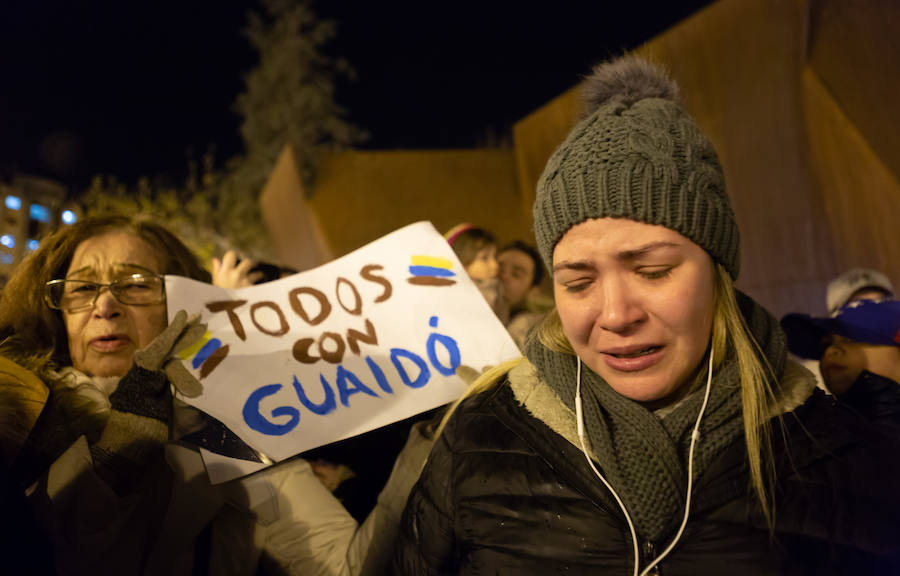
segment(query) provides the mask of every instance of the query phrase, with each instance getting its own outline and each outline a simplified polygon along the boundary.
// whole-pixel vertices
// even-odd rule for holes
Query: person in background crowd
[[[803,314],[789,314],[782,319],[781,324],[787,336],[790,351],[800,357],[819,361],[825,387],[843,403],[857,410],[868,419],[885,424],[897,435],[900,430],[900,300],[856,300],[847,304],[831,318],[816,318]]]
[[[265,279],[261,271],[255,270],[256,262],[248,258],[241,259],[235,250],[227,250],[221,259],[213,258],[211,262],[212,266],[212,283],[217,286],[233,289],[251,286]]]
[[[319,482],[306,462],[297,458],[248,477],[215,486],[210,485],[198,451],[175,434],[196,412],[172,396],[172,387],[182,396],[198,395],[203,388],[172,355],[204,334],[205,328],[180,310],[169,324],[163,274],[175,274],[209,282],[210,276],[177,238],[157,224],[125,217],[87,218],[50,236],[15,269],[0,301],[0,354],[7,369],[1,387],[15,385],[15,370],[33,375],[46,388],[46,403],[30,408],[40,413],[9,473],[18,491],[29,487],[29,500],[51,545],[56,570],[61,574],[244,574],[271,573],[337,574],[346,567],[346,553],[357,524]],[[222,426],[221,432],[234,446],[249,448]]]
[[[499,277],[510,305],[510,318],[506,326],[508,331],[520,349],[524,350],[525,339],[531,328],[538,324],[545,315],[546,310],[537,310],[534,301],[539,294],[544,272],[539,253],[531,246],[521,241],[515,241],[502,248],[498,256],[500,268]]]
[[[878,301],[893,298],[894,289],[890,280],[882,273],[876,270],[865,268],[855,268],[846,271],[832,280],[826,288],[826,307],[829,315],[835,316],[849,303],[864,300]],[[833,393],[832,387],[827,386],[821,373],[818,358],[797,356],[803,366],[813,373],[819,386],[828,392]],[[784,326],[786,315],[781,321]]]
[[[460,260],[470,278],[478,281],[494,279],[498,276],[499,266],[497,260],[497,244],[494,235],[488,231],[468,223],[463,223],[455,226],[445,233],[445,238]]]
[[[854,268],[843,273],[829,283],[826,290],[826,304],[829,315],[835,316],[847,303],[862,300],[881,300],[894,298],[894,287],[890,280],[882,273],[876,270],[864,268]]]
[[[235,250],[227,250],[221,259],[217,258],[212,258],[212,283],[217,286],[234,289],[241,288],[277,280],[296,273],[295,269],[266,262],[259,262],[247,258],[241,259]]]
[[[485,229],[467,223],[463,223],[455,226],[443,235],[458,257],[467,274],[478,287],[498,318],[506,325],[509,318],[509,303],[503,291],[503,286],[498,278],[499,266],[497,259],[497,243],[494,235]]]
[[[499,276],[504,286],[507,298],[510,304],[511,315],[527,309],[528,301],[538,294],[544,274],[540,256],[534,247],[517,240],[503,247],[496,258],[499,264]]]
[[[733,286],[740,266],[739,235],[715,149],[679,102],[677,88],[659,68],[632,56],[598,66],[588,81],[587,113],[549,159],[538,184],[533,210],[536,244],[553,279],[556,307],[526,344],[526,357],[485,372],[449,414],[406,506],[392,573],[421,576],[459,574],[628,574],[637,575],[888,574],[900,568],[900,507],[898,442],[816,390],[809,373],[787,359],[787,348],[777,319]]]

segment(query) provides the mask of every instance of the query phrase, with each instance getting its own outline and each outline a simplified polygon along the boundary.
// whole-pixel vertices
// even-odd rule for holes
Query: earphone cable
[[[581,393],[581,358],[577,357],[577,372],[575,402],[577,431],[582,451],[590,467],[610,492],[623,512],[631,534],[634,556],[633,576],[645,576],[672,551],[682,536],[689,517],[693,478],[693,462],[695,446],[700,437],[700,425],[709,401],[713,368],[713,353],[710,347],[708,374],[704,399],[691,435],[691,442],[689,450],[688,477],[685,510],[682,522],[677,533],[671,542],[644,570],[639,572],[639,561],[640,557],[637,537],[634,525],[622,499],[600,472],[591,459],[587,446],[585,435]]]

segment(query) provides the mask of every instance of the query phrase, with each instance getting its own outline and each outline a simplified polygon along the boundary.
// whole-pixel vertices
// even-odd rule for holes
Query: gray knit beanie
[[[597,66],[587,81],[586,118],[576,125],[550,158],[539,180],[533,210],[535,239],[545,264],[551,271],[553,250],[568,229],[586,220],[605,217],[622,218],[665,226],[692,240],[726,268],[733,279],[737,278],[740,265],[739,232],[725,189],[724,178],[715,150],[679,102],[677,85],[658,67],[633,56],[626,56]]]

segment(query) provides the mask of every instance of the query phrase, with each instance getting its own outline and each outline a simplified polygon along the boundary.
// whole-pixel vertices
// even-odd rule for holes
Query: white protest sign
[[[204,339],[185,354],[185,365],[203,384],[202,396],[184,400],[220,421],[250,447],[276,462],[313,448],[377,428],[453,401],[466,389],[455,371],[461,364],[478,370],[520,355],[515,344],[462,267],[444,238],[426,221],[400,229],[348,255],[312,270],[258,286],[229,290],[177,276],[165,277],[170,320],[179,309],[200,314],[209,327]],[[239,466],[208,468],[214,482],[249,473],[264,465],[257,462]],[[223,464],[229,460],[204,451],[205,461]]]

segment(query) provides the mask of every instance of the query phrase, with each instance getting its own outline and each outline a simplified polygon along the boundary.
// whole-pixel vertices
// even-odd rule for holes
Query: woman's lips
[[[604,360],[608,367],[621,372],[633,372],[643,370],[649,368],[662,360],[664,350],[663,346],[648,345],[613,349],[607,350],[601,353]]]
[[[124,334],[113,334],[95,338],[90,341],[89,346],[94,350],[105,353],[114,352],[130,344],[130,338]]]

